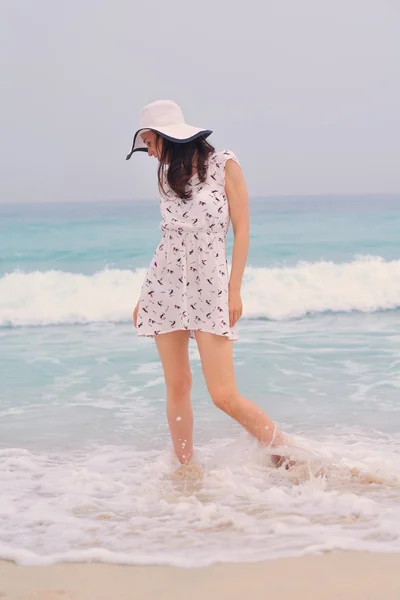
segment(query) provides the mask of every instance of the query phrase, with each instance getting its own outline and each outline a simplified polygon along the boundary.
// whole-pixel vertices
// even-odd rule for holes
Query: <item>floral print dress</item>
[[[160,205],[162,218],[161,227],[163,235],[153,257],[141,290],[137,321],[137,332],[139,336],[153,336],[177,330],[189,330],[192,338],[195,330],[221,335],[233,340],[238,340],[236,329],[229,326],[228,292],[229,277],[226,254],[226,236],[230,222],[228,201],[225,191],[225,163],[230,159],[238,162],[236,156],[228,150],[212,153],[209,159],[206,180],[201,184],[196,173],[187,183],[192,189],[192,198],[186,201],[181,199],[169,188],[162,197]]]

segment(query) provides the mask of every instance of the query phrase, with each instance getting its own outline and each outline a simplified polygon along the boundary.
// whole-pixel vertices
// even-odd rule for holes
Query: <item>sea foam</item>
[[[397,309],[400,305],[400,260],[385,261],[382,257],[361,256],[348,263],[336,263],[328,261],[308,262],[299,262],[294,266],[248,267],[245,274],[242,291],[244,307],[244,318],[263,318],[271,320],[287,320],[313,314],[329,312],[371,312]],[[134,271],[114,269],[105,269],[94,274],[88,275],[53,270],[26,272],[14,272],[6,274],[0,279],[0,326],[11,326],[69,324],[82,324],[100,322],[126,322],[130,320],[147,270],[142,268]]]

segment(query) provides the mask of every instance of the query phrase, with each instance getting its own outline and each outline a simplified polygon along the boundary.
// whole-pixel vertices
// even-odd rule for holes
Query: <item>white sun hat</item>
[[[140,117],[139,127],[134,136],[131,150],[125,160],[129,160],[134,152],[139,151],[143,151],[147,152],[147,148],[139,134],[146,131],[152,130],[168,140],[180,143],[188,142],[201,136],[205,138],[212,134],[212,130],[204,129],[186,124],[184,118],[181,108],[174,102],[170,100],[158,100],[147,105],[142,109]]]

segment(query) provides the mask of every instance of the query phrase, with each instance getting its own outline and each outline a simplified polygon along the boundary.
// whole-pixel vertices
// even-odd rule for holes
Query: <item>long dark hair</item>
[[[158,170],[158,184],[161,193],[165,194],[166,192],[163,184],[166,180],[172,191],[180,198],[184,200],[189,200],[192,196],[191,188],[187,186],[189,181],[192,176],[193,166],[193,161],[196,154],[196,166],[198,179],[202,183],[206,180],[208,158],[215,151],[214,147],[201,136],[189,142],[181,143],[171,141],[158,135],[157,137],[156,144],[162,144],[162,147]]]

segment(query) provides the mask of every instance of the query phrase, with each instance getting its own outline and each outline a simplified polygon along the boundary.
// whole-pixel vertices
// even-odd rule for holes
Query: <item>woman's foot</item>
[[[193,481],[202,480],[204,477],[204,471],[202,467],[193,463],[182,464],[174,473],[173,476],[173,481]]]
[[[273,465],[277,468],[283,467],[287,470],[296,465],[296,462],[288,456],[288,452],[279,452],[279,453],[271,455],[271,460]],[[288,438],[283,434],[281,432],[277,432],[277,428],[275,425],[273,436],[269,447],[285,450],[289,448]]]
[[[274,467],[279,468],[284,467],[287,471],[291,468],[296,465],[296,462],[292,459],[286,456],[280,455],[272,455],[271,457],[272,463]]]

